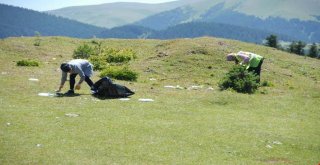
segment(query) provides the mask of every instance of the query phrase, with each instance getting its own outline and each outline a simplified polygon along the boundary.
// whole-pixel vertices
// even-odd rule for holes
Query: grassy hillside
[[[0,91],[0,164],[318,164],[320,152],[319,110],[320,96],[320,61],[290,54],[266,47],[229,40],[210,38],[167,40],[100,40],[103,46],[115,48],[130,48],[137,52],[138,59],[130,63],[130,67],[139,73],[138,82],[114,81],[124,85],[136,92],[127,102],[116,99],[100,100],[91,96],[88,88],[84,83],[78,97],[42,97],[37,94],[41,92],[53,92],[59,85],[60,77],[59,64],[70,59],[73,51],[77,46],[93,41],[58,37],[41,38],[41,46],[34,46],[35,38],[11,38],[0,40],[0,83],[2,87]],[[250,95],[218,90],[217,84],[233,64],[225,61],[225,53],[245,50],[255,52],[266,57],[262,72],[262,81],[267,81],[274,86],[262,87],[256,94]],[[32,59],[40,62],[40,67],[17,67],[16,62],[24,59]],[[150,98],[155,102],[138,102],[139,98]],[[182,89],[163,88],[168,85],[184,87]],[[66,117],[68,113],[80,114],[78,117]],[[37,82],[27,80],[30,78],[38,78]],[[191,86],[200,86],[197,90]],[[96,82],[98,73],[93,78]]]

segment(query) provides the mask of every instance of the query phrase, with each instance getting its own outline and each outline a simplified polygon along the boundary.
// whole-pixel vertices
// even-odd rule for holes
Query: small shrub
[[[22,60],[17,62],[17,66],[25,66],[38,67],[39,66],[39,62],[32,60]]]
[[[251,72],[249,72],[242,66],[236,66],[231,69],[219,84],[219,86],[221,90],[225,90],[230,88],[240,93],[253,93],[258,89],[259,85],[258,81],[257,83],[258,77],[258,76]]]
[[[126,67],[113,66],[109,66],[109,67],[101,71],[100,76],[100,77],[104,77],[107,76],[116,79],[121,80],[132,81],[136,81],[139,74],[133,71],[132,71]]]
[[[109,65],[106,60],[106,57],[102,55],[92,55],[94,56],[90,56],[89,61],[93,64],[94,68],[94,70],[102,70],[108,67]]]
[[[74,50],[73,54],[73,58],[76,59],[88,59],[93,53],[94,55],[94,49],[89,46],[88,44],[85,44],[80,46],[75,50]]]
[[[112,63],[126,63],[136,58],[136,54],[133,50],[129,49],[112,49],[108,48],[110,49],[105,50],[105,54],[107,55],[107,62]]]
[[[41,36],[40,32],[37,32],[36,30],[35,34],[36,40],[35,38],[34,46],[40,46],[41,40],[40,38]]]
[[[261,84],[261,86],[266,87],[270,87],[274,86],[271,82],[265,81],[264,80]]]

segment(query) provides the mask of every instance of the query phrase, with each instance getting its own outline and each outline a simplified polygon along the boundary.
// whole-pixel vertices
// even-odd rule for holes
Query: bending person
[[[258,81],[259,83],[260,81],[261,67],[263,63],[264,57],[263,57],[260,55],[255,54],[250,52],[239,51],[238,53],[231,53],[227,55],[227,61],[235,61],[235,64],[238,64],[246,66],[246,69],[250,72],[252,72],[259,76]]]
[[[93,84],[94,84],[90,78],[93,74],[93,65],[86,60],[80,59],[74,59],[76,60],[72,60],[66,63],[62,63],[60,67],[61,71],[62,69],[62,73],[61,82],[59,88],[56,92],[60,92],[64,85],[66,80],[67,80],[67,75],[69,72],[69,79],[70,87],[69,91],[64,94],[70,95],[74,94],[74,89],[79,90],[81,87],[82,82],[85,81],[89,86],[94,93],[95,90]],[[75,79],[78,74],[80,77],[80,79],[76,85],[75,87]]]

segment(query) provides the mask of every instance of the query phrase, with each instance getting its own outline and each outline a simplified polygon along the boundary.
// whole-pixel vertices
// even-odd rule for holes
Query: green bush
[[[74,50],[73,54],[73,58],[76,59],[87,59],[92,55],[94,54],[94,49],[92,48],[87,44],[84,44],[80,46],[75,50]]]
[[[94,56],[90,56],[89,61],[93,64],[94,68],[94,70],[102,70],[108,67],[110,65],[107,63],[106,56],[102,55],[92,55]]]
[[[112,63],[126,63],[136,58],[136,55],[134,51],[130,49],[116,49],[108,48],[110,49],[106,49],[104,53],[107,55],[107,62]]]
[[[17,62],[17,66],[27,66],[38,67],[39,66],[39,62],[32,60],[22,60]]]
[[[223,80],[219,82],[219,86],[221,90],[225,90],[230,88],[240,93],[253,93],[258,89],[259,85],[259,84],[257,81],[259,77],[253,73],[246,70],[245,67],[241,66],[235,66],[229,71],[223,79]]]
[[[274,86],[271,82],[265,81],[264,80],[261,84],[262,87],[270,87]]]
[[[100,77],[104,77],[108,76],[108,77],[120,80],[132,81],[136,81],[138,76],[138,73],[135,72],[130,70],[126,67],[112,66],[110,66],[105,69],[101,71],[100,76]]]

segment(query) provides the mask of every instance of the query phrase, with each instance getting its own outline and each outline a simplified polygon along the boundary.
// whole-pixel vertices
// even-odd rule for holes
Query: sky
[[[44,11],[57,9],[65,7],[74,6],[91,5],[107,3],[118,2],[132,2],[151,3],[160,3],[172,1],[176,1],[174,0],[48,0],[0,0],[1,5],[2,4],[6,4],[14,6],[21,7],[38,11]]]

